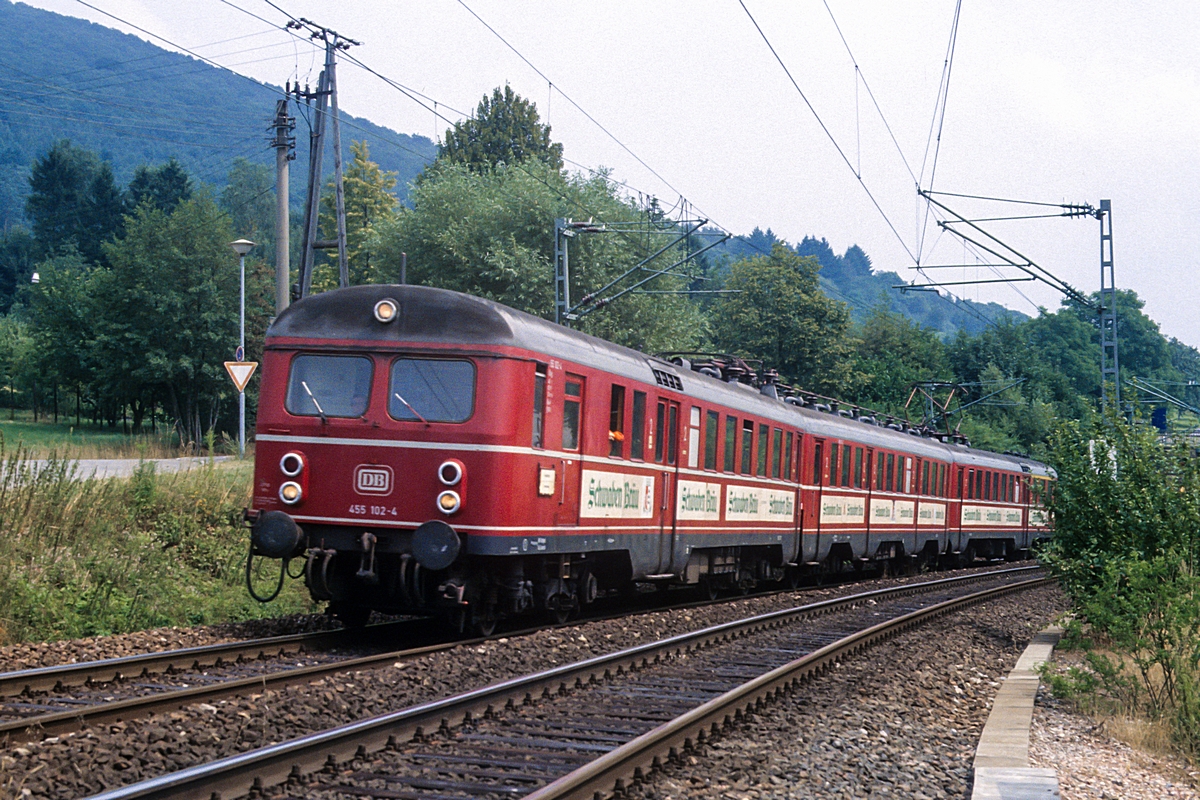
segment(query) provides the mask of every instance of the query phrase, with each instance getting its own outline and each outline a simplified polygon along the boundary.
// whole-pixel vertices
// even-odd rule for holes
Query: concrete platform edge
[[[1056,800],[1060,797],[1057,776],[1054,770],[1030,768],[1028,759],[1029,733],[1036,694],[1039,684],[1038,667],[1049,659],[1062,634],[1062,628],[1051,626],[1036,635],[1018,660],[997,694],[977,747],[973,766],[974,772],[973,800]]]

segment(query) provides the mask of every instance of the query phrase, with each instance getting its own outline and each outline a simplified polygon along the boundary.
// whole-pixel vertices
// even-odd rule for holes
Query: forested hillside
[[[281,93],[187,56],[170,53],[133,36],[92,23],[0,0],[0,74],[7,89],[5,102],[0,107],[0,231],[23,221],[31,164],[63,138],[108,160],[119,184],[129,182],[139,164],[160,164],[174,157],[195,180],[223,189],[231,163],[239,156],[256,163],[274,165],[274,152],[267,147],[267,127]],[[409,184],[435,155],[435,145],[427,138],[396,133],[361,118],[343,115],[343,149],[348,160],[351,140],[367,140],[376,163],[398,174],[397,191],[403,200]],[[297,116],[297,161],[293,163],[291,189],[293,204],[302,204],[307,163],[308,127],[292,104],[292,114]],[[229,55],[246,49],[245,59],[255,59],[254,40],[238,37],[201,53]],[[325,175],[332,174],[332,148],[327,148]]]

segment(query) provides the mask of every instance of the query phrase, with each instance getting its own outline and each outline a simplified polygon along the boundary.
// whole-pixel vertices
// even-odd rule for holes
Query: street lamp
[[[240,294],[239,317],[240,334],[237,361],[243,361],[245,357],[245,257],[256,244],[248,239],[239,239],[229,244],[240,257]],[[245,445],[245,395],[244,388],[239,391],[239,457],[244,459]]]

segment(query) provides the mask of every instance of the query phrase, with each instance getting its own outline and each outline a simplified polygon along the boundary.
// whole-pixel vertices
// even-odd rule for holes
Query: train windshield
[[[295,415],[329,417],[361,417],[368,408],[373,370],[372,359],[357,356],[299,355],[292,361],[285,406],[288,412]]]
[[[468,419],[473,411],[475,387],[475,366],[469,361],[457,360],[402,358],[393,362],[389,390],[389,414],[397,420],[416,420],[426,422],[462,422]]]

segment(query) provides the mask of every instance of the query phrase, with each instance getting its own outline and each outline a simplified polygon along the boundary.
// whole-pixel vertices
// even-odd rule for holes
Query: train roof
[[[359,286],[311,295],[289,306],[265,332],[268,346],[277,338],[321,339],[375,342],[423,342],[467,346],[510,346],[573,362],[640,382],[663,384],[667,375],[679,380],[683,394],[715,404],[743,409],[781,423],[800,427],[816,436],[849,439],[873,447],[904,451],[918,456],[988,468],[1018,471],[1051,477],[1050,468],[1032,459],[971,448],[911,434],[835,414],[792,405],[744,384],[727,382],[551,322],[486,299],[435,287],[384,284]],[[374,319],[374,305],[385,298],[395,301],[399,313],[394,321],[385,325]]]

